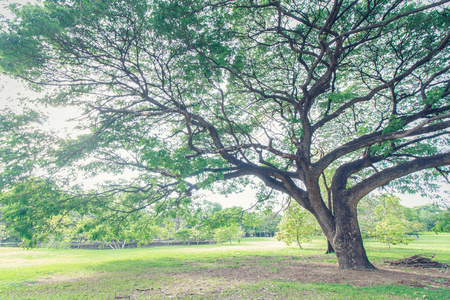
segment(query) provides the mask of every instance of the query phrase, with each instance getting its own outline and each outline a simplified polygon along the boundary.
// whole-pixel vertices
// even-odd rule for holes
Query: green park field
[[[270,238],[248,238],[232,244],[214,245],[160,247],[117,250],[32,249],[26,250],[19,248],[0,248],[0,299],[440,299],[450,299],[450,271],[446,269],[411,268],[392,266],[385,262],[408,257],[416,254],[436,256],[432,259],[450,265],[450,234],[425,233],[408,245],[387,246],[371,240],[365,242],[369,258],[380,269],[373,271],[339,270],[335,256],[323,254],[326,244],[322,237],[318,237],[301,249],[289,246]]]

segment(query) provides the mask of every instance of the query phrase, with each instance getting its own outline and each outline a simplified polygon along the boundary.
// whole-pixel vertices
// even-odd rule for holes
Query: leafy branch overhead
[[[315,217],[335,250],[341,268],[373,268],[365,255],[356,217],[356,207],[361,198],[376,189],[391,183],[405,187],[413,174],[426,174],[424,180],[438,176],[448,176],[450,160],[449,146],[450,102],[449,1],[277,1],[213,0],[153,1],[147,0],[107,1],[68,1],[52,0],[40,5],[28,5],[13,9],[17,18],[4,22],[0,34],[0,67],[3,73],[26,80],[35,88],[51,91],[40,103],[61,106],[76,106],[84,109],[84,121],[91,131],[89,135],[62,144],[56,151],[57,161],[65,168],[80,168],[89,173],[108,171],[117,174],[133,171],[132,187],[145,186],[171,197],[182,199],[199,189],[218,188],[217,182],[223,182],[221,188],[225,193],[242,187],[256,179],[266,187],[291,197]],[[321,198],[325,195],[319,178],[329,173],[326,188],[332,207]]]

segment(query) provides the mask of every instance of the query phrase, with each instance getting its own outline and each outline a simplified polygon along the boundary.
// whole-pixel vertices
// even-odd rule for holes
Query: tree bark
[[[327,249],[325,253],[326,254],[328,254],[335,253],[334,249],[330,241],[327,238]]]
[[[357,216],[356,204],[349,205],[346,201],[334,201],[334,214],[336,225],[336,232],[332,244],[337,257],[340,269],[376,269],[370,262],[367,257],[358,223]]]

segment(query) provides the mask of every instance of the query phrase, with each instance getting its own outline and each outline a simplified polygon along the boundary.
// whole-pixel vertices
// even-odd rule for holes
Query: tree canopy
[[[262,194],[270,194],[270,189],[288,195],[313,214],[336,252],[341,268],[373,268],[365,254],[356,216],[359,200],[377,188],[390,184],[405,190],[418,188],[437,175],[448,176],[450,160],[448,130],[450,122],[449,38],[450,18],[449,1],[341,0],[330,1],[212,0],[153,1],[149,0],[100,1],[86,0],[75,1],[47,0],[41,4],[11,7],[17,18],[4,21],[0,30],[0,69],[2,73],[25,80],[31,87],[45,92],[39,103],[57,106],[77,106],[84,110],[83,126],[91,130],[89,134],[36,149],[44,152],[41,163],[27,164],[29,173],[44,167],[56,181],[58,172],[65,181],[81,170],[88,174],[133,172],[130,180],[111,183],[89,195],[85,203],[98,201],[124,215],[162,203],[186,201],[196,190],[210,188],[226,193],[259,181]],[[132,194],[125,202],[106,204],[107,196],[120,192]]]

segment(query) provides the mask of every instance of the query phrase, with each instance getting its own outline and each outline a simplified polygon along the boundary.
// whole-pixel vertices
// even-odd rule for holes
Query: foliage
[[[0,195],[0,203],[6,207],[2,215],[2,219],[11,224],[21,239],[23,239],[27,246],[32,246],[41,241],[45,241],[52,229],[57,223],[57,216],[62,216],[68,212],[66,207],[58,204],[64,201],[64,194],[60,192],[53,183],[38,179],[32,179],[25,182],[16,184],[13,189]]]
[[[372,234],[373,234],[378,241],[385,243],[390,247],[390,245],[402,244],[406,244],[412,240],[412,238],[406,235],[406,227],[403,221],[397,218],[391,214],[387,214],[378,222],[377,222],[374,230]]]
[[[7,222],[2,219],[2,211],[4,208],[0,203],[0,243],[16,243],[14,242],[20,243],[20,239],[16,236],[18,235],[14,232],[12,225],[11,227]]]
[[[58,138],[54,137],[51,133],[45,132],[41,127],[43,121],[45,121],[45,116],[35,111],[26,108],[19,114],[10,109],[6,108],[0,112],[0,142],[2,146],[0,149],[0,192],[4,192],[9,190],[16,184],[24,183],[28,180],[32,180],[33,176],[37,169],[44,164],[50,164],[51,159],[51,154],[53,151],[52,147],[58,143]]]
[[[77,221],[69,216],[65,216],[59,215],[61,216],[55,216],[48,221],[50,229],[50,233],[47,239],[46,247],[59,249],[60,248],[66,248],[70,247],[71,240],[75,237],[76,229],[74,225]]]
[[[384,194],[380,195],[371,195],[363,199],[358,206],[358,220],[360,224],[361,232],[364,237],[369,237],[374,235],[374,229],[383,219],[390,218],[390,221],[384,219],[384,222],[395,222],[400,220],[404,227],[406,234],[411,235],[418,235],[420,232],[427,231],[428,223],[433,214],[431,211],[434,211],[434,204],[416,208],[409,208],[401,205],[398,197],[388,194]]]
[[[365,197],[359,202],[358,207],[358,220],[362,236],[365,238],[371,237],[372,232],[375,226],[375,224],[379,219],[375,211],[376,207],[381,204],[382,198],[372,195],[370,195]]]
[[[448,208],[441,211],[440,211],[436,218],[436,222],[434,227],[431,230],[437,233],[438,232],[450,232],[450,208]]]
[[[191,229],[183,228],[185,229],[180,229],[176,231],[174,237],[176,238],[174,239],[180,240],[184,242],[185,245],[186,243],[186,241],[190,239],[193,235],[194,234],[192,230]]]
[[[415,207],[413,210],[418,216],[418,218],[420,222],[425,224],[426,226],[426,230],[430,230],[435,226],[436,220],[435,216],[443,209],[438,205],[434,204],[427,204],[427,205]]]
[[[105,243],[109,247],[113,249],[123,249],[128,242],[137,242],[138,245],[151,243],[154,238],[161,234],[161,228],[153,223],[149,217],[141,213],[140,215],[136,215],[131,218],[124,219],[121,223],[117,223],[112,219],[102,219],[91,216],[84,216],[76,225],[77,232],[78,236],[82,236],[85,240],[92,241],[99,241]]]
[[[390,247],[390,245],[402,244],[406,244],[413,239],[407,235],[408,230],[407,225],[409,222],[405,220],[401,211],[402,207],[399,202],[399,198],[389,195],[384,195],[380,198],[382,199],[382,204],[380,204],[374,209],[378,219],[374,224],[375,226],[371,234],[379,241],[385,243]]]
[[[230,245],[231,244],[233,239],[238,239],[238,240],[243,236],[243,232],[241,228],[236,224],[234,224],[229,226],[219,227],[214,230],[214,240],[218,243],[223,243],[229,241]]]
[[[0,222],[0,243],[9,242],[11,242],[11,240],[13,237],[14,236],[12,230],[9,228],[7,226],[4,222]]]
[[[281,219],[281,216],[271,210],[267,208],[263,210],[248,211],[244,213],[241,219],[241,225],[247,236],[256,236],[261,237],[274,236],[276,231],[278,230],[277,227]]]
[[[284,215],[281,220],[278,226],[279,231],[276,234],[276,239],[284,242],[288,245],[294,242],[302,249],[301,243],[308,242],[310,238],[317,230],[318,225],[317,222],[309,212],[304,209],[294,201],[291,201],[288,207],[284,211]]]

